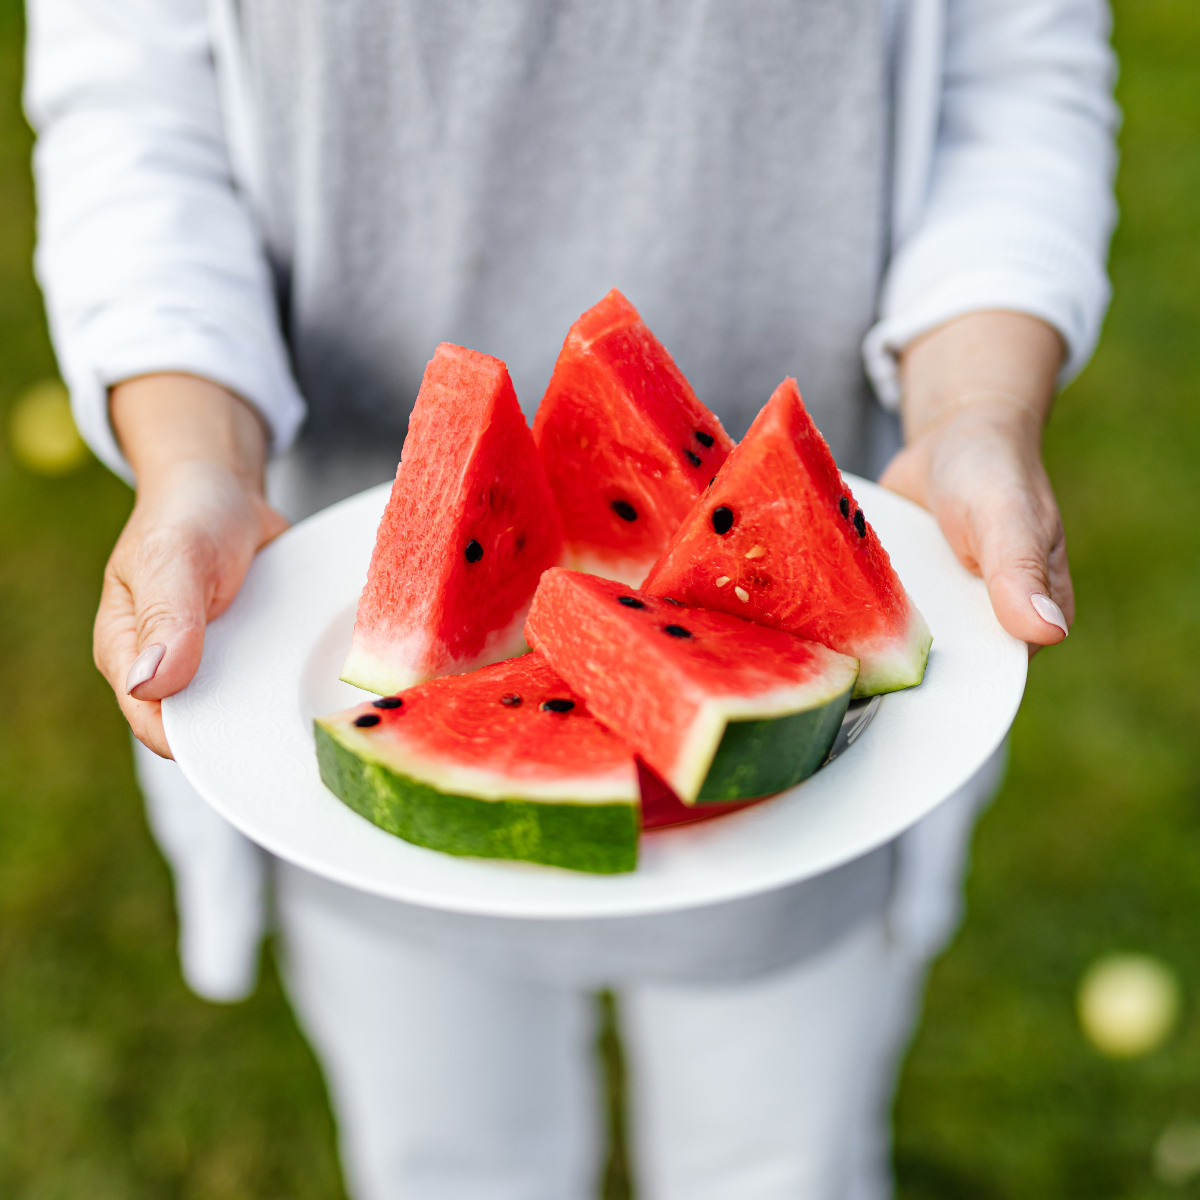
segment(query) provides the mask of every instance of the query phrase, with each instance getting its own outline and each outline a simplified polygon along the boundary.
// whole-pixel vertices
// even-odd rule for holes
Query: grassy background
[[[902,1200],[1144,1198],[1200,1192],[1154,1181],[1150,1148],[1171,1119],[1200,1116],[1200,953],[1194,933],[1200,898],[1200,696],[1192,678],[1200,656],[1200,415],[1194,383],[1200,372],[1200,6],[1193,0],[1121,0],[1116,6],[1124,108],[1122,221],[1113,256],[1116,301],[1095,363],[1063,399],[1047,447],[1065,513],[1080,600],[1079,623],[1066,647],[1038,657],[1015,733],[1009,782],[978,830],[968,925],[934,972],[926,1016],[901,1085],[896,1150]],[[90,626],[104,558],[130,506],[129,492],[95,463],[57,482],[25,473],[0,438],[0,851],[0,1195],[18,1200],[338,1198],[332,1126],[318,1072],[290,1017],[268,958],[258,995],[237,1008],[210,1007],[186,994],[177,974],[168,878],[144,828],[119,712],[90,663]],[[33,213],[27,164],[31,138],[19,114],[21,14],[17,0],[0,0],[0,411],[54,367],[30,270]],[[1072,1000],[1081,971],[1096,955],[1116,948],[1157,954],[1179,974],[1186,992],[1182,1027],[1161,1051],[1130,1063],[1102,1060],[1079,1035]],[[608,1181],[610,1198],[625,1194],[619,1165]]]

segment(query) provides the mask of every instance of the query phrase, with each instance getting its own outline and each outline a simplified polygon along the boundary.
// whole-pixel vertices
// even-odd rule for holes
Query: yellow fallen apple
[[[1168,967],[1152,957],[1138,954],[1114,954],[1099,959],[1087,970],[1080,984],[1077,1000],[1078,1015],[1083,1031],[1096,1048],[1109,1057],[1133,1057],[1150,1052],[1162,1043],[1175,1025],[1180,1005],[1180,989],[1176,977]]]
[[[78,432],[72,417],[67,389],[58,380],[46,380],[31,387],[19,398],[12,410],[10,420],[10,437],[15,458],[28,469],[43,475],[63,475],[79,467],[87,460],[89,452]]]
[[[1171,1123],[1160,1136],[1154,1148],[1152,1162],[1155,1175],[1162,1181],[1171,1185],[1180,1186],[1200,1176],[1200,1121],[1180,1118]]]

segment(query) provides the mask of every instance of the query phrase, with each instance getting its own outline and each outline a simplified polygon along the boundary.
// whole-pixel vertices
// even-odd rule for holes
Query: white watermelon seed
[[[722,576],[716,579],[715,583],[718,588],[723,588],[730,582],[730,578],[727,576]]]
[[[766,550],[760,545],[756,545],[744,555],[746,559],[756,559],[765,556]]]
[[[739,586],[734,589],[735,593],[740,600],[745,603],[749,600],[749,593]]]

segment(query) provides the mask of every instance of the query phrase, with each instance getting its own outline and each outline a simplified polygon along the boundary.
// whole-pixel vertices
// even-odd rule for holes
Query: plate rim
[[[168,743],[185,751],[177,758],[184,775],[206,802],[245,836],[278,857],[346,887],[400,902],[457,914],[516,919],[551,920],[604,919],[677,912],[735,901],[821,876],[891,842],[945,802],[990,760],[1006,737],[1020,705],[1027,678],[1028,658],[1023,642],[1003,634],[1021,653],[1014,656],[1013,700],[995,722],[997,731],[977,763],[922,812],[895,827],[884,827],[842,854],[826,855],[827,860],[787,878],[771,877],[761,882],[741,880],[713,886],[705,897],[608,893],[600,903],[577,899],[557,909],[535,900],[500,898],[486,903],[473,894],[456,897],[397,880],[367,882],[352,869],[321,860],[258,825],[235,804],[218,795],[194,760],[185,730],[192,685],[162,702]],[[326,526],[340,524],[351,510],[383,504],[392,486],[389,481],[335,503],[291,527],[256,556],[246,580],[282,555],[301,552],[299,547],[320,535]],[[581,873],[497,860],[461,858],[432,851],[395,839],[401,847],[446,859],[455,864],[470,863],[503,870],[571,878],[577,884]],[[889,502],[929,523],[931,515],[906,498],[844,471],[850,488],[867,501],[886,491]],[[753,808],[702,824],[706,832],[738,822],[795,794],[796,788]],[[208,626],[224,636],[220,622],[253,621],[256,614],[244,615],[236,597],[228,610]],[[643,833],[644,839],[685,838],[702,826],[683,826]],[[599,884],[636,877],[632,875],[582,876]],[[352,814],[385,839],[392,836]],[[823,769],[834,773],[847,754]],[[936,667],[937,631],[930,663]],[[884,696],[879,715],[887,711],[889,697]],[[312,644],[304,647],[303,658],[309,660]],[[303,664],[295,672],[297,681],[303,674]],[[211,640],[206,630],[205,653]],[[239,598],[250,591],[244,584]],[[336,616],[325,619],[327,629]]]

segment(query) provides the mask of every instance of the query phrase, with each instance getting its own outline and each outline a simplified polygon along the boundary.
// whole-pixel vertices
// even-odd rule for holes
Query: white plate
[[[330,879],[371,893],[449,911],[508,917],[568,918],[624,916],[684,909],[759,893],[827,871],[890,840],[936,807],[979,768],[1003,739],[1019,706],[1027,673],[1025,645],[1001,630],[982,583],[959,566],[928,513],[869,482],[847,477],[935,638],[923,685],[885,697],[875,719],[850,749],[801,786],[744,812],[690,827],[644,834],[639,868],[626,876],[597,876],[506,862],[458,858],[410,845],[359,817],[324,787],[318,775],[311,719],[361,701],[366,694],[338,680],[380,516],[391,485],[381,485],[328,509],[292,529],[258,555],[234,604],[208,628],[202,664],[191,686],[162,704],[167,738],[185,775],[209,802],[240,830],[273,853]]]

